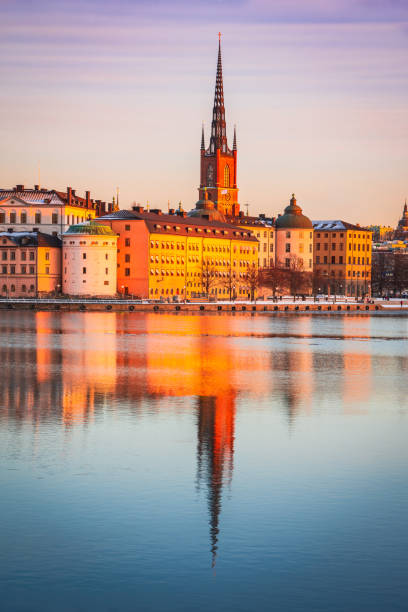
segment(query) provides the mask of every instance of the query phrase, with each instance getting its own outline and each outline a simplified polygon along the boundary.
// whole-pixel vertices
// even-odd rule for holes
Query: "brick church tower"
[[[200,156],[201,166],[199,196],[200,200],[210,199],[214,203],[216,208],[224,216],[235,216],[239,213],[237,178],[237,155],[236,132],[234,127],[233,150],[229,149],[227,142],[223,85],[221,51],[221,34],[219,34],[218,58],[210,142],[207,149],[205,148],[204,127],[202,131],[201,148]]]

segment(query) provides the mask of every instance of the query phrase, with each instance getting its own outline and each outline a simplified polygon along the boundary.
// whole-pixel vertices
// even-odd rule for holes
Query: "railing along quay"
[[[166,303],[127,299],[103,299],[91,298],[87,299],[49,298],[22,298],[16,299],[0,298],[0,310],[77,311],[145,312],[168,313],[188,312],[193,313],[213,312],[244,313],[303,313],[308,312],[321,313],[376,312],[374,311],[393,312],[408,311],[408,304],[385,305],[380,302],[360,303],[339,301],[335,302],[293,301],[266,302],[262,301],[254,303],[248,302],[194,302]]]

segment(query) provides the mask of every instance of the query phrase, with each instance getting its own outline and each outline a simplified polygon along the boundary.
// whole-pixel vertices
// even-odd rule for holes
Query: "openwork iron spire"
[[[215,90],[212,123],[210,145],[210,152],[213,153],[217,148],[224,152],[227,152],[226,124],[225,119],[224,95],[223,88],[222,63],[221,52],[221,33],[219,33],[219,43],[217,67]]]

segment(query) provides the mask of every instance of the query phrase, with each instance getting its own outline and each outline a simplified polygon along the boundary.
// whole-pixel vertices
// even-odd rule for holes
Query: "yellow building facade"
[[[318,285],[320,279],[321,289],[324,293],[335,293],[361,297],[365,295],[371,295],[372,236],[372,232],[365,228],[342,221],[313,221],[314,231],[314,261],[315,279]]]
[[[119,236],[118,243],[118,291],[122,294],[129,294],[152,299],[170,299],[177,295],[182,299],[208,296],[220,299],[234,297],[246,298],[250,290],[248,283],[248,271],[258,270],[258,242],[249,230],[219,222],[213,222],[200,218],[195,219],[179,214],[164,214],[154,211],[146,212],[140,207],[136,207],[134,211],[120,211],[101,217],[100,222],[111,227]]]

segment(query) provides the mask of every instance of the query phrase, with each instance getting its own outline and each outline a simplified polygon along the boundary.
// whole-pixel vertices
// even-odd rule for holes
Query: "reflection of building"
[[[204,481],[207,485],[207,493],[210,518],[210,527],[212,566],[215,566],[218,543],[218,538],[220,529],[219,522],[221,509],[223,485],[231,480],[233,467],[235,406],[234,396],[230,394],[222,397],[198,397],[198,417],[197,422],[198,432],[197,456],[198,482]]]
[[[43,295],[56,291],[61,282],[61,241],[57,237],[37,232],[5,232],[0,234],[0,295],[10,297],[21,297]]]
[[[314,257],[316,284],[320,285],[321,292],[360,296],[371,293],[371,233],[368,229],[339,220],[332,221],[314,221]]]
[[[77,225],[71,226],[63,235],[63,293],[73,295],[107,296],[116,294],[117,241],[117,237],[110,227],[90,221]]]
[[[219,220],[224,220],[224,215],[237,215],[239,210],[237,180],[237,149],[235,129],[234,133],[233,150],[229,149],[227,141],[222,71],[221,46],[219,41],[217,70],[210,140],[209,147],[205,149],[204,132],[204,127],[202,132],[201,149],[201,175],[200,180],[198,210],[203,203],[207,194],[210,201],[214,203],[215,210],[218,211]]]
[[[37,185],[32,189],[27,189],[22,185],[18,185],[13,189],[0,189],[0,231],[41,231],[45,233],[61,236],[63,232],[67,230],[69,226],[114,210],[114,204],[91,200],[89,191],[85,193],[85,198],[76,195],[75,190],[68,186],[66,193],[53,189],[42,189]]]

